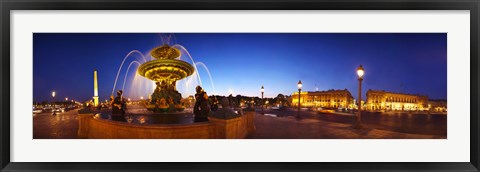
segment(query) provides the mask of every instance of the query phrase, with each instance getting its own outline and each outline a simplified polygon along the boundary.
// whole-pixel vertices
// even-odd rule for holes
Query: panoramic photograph
[[[447,139],[447,33],[33,33],[33,139]]]

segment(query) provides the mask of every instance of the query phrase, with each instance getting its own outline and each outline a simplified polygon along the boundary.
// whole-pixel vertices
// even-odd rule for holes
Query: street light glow
[[[54,90],[52,93],[52,97],[55,97],[55,93],[56,94]]]
[[[357,74],[359,78],[362,78],[364,74],[364,70],[361,64],[357,69]]]
[[[298,83],[297,82],[298,90],[298,109],[296,117],[297,120],[301,119],[300,118],[300,114],[301,100],[300,102],[301,98],[301,93],[302,83],[300,79]]]
[[[361,121],[362,101],[361,97],[363,76],[364,74],[364,70],[361,64],[357,69],[357,74],[359,78],[358,79],[359,82],[358,87],[358,111],[356,117],[356,123],[354,125],[355,128],[361,128]]]

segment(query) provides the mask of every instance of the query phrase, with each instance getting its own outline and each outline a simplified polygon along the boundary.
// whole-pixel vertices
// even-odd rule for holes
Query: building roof
[[[375,90],[369,89],[367,92],[368,95],[368,92],[375,92],[386,93],[395,94],[408,95],[415,96],[419,96],[428,97],[425,95],[418,94],[404,93],[394,92],[390,91],[380,90]]]
[[[338,90],[332,89],[321,91],[302,91],[301,94],[307,94],[320,93],[318,94],[327,93],[347,93],[351,96],[352,96],[350,92],[345,88],[346,89],[336,89]],[[299,92],[295,92],[291,95],[297,95],[298,93]]]

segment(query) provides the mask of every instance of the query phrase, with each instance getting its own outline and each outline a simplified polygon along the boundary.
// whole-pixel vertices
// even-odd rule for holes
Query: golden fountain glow
[[[180,80],[189,76],[194,72],[193,66],[186,62],[176,59],[181,56],[181,52],[177,49],[166,44],[162,45],[162,46],[154,48],[149,54],[156,59],[145,63],[141,65],[138,69],[138,74],[156,82],[165,82],[169,84],[175,83],[175,81]]]

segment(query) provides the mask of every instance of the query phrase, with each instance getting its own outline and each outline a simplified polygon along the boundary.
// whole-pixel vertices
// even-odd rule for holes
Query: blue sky
[[[265,86],[265,96],[273,97],[280,93],[290,95],[297,90],[296,83],[301,80],[305,91],[336,89],[348,89],[356,99],[358,82],[355,70],[361,63],[365,69],[362,98],[365,98],[365,92],[370,89],[426,95],[433,99],[446,98],[447,92],[447,33],[276,33],[177,33],[173,34],[145,33],[33,33],[34,62],[33,85],[34,101],[51,101],[51,92],[55,91],[59,98],[67,97],[80,101],[89,100],[93,95],[93,70],[98,69],[100,99],[105,101],[111,93],[119,66],[126,55],[133,50],[137,50],[146,55],[153,48],[167,42],[171,45],[179,44],[186,48],[194,60],[205,64],[210,72],[215,90],[204,67],[197,67],[204,87],[208,94],[227,95],[231,93],[252,96],[260,96],[260,86]],[[125,95],[134,98],[140,95],[148,96],[151,88],[135,86],[131,83],[144,82],[148,84],[147,80],[138,78],[134,81],[137,64],[133,64],[127,76]],[[121,89],[126,70],[131,61],[140,60],[140,55],[132,54],[126,61],[122,69],[115,90]],[[194,86],[180,90],[184,97],[193,92]],[[184,52],[181,59],[189,61]],[[170,37],[169,42],[160,38]],[[142,90],[137,94],[133,94],[137,90]]]

